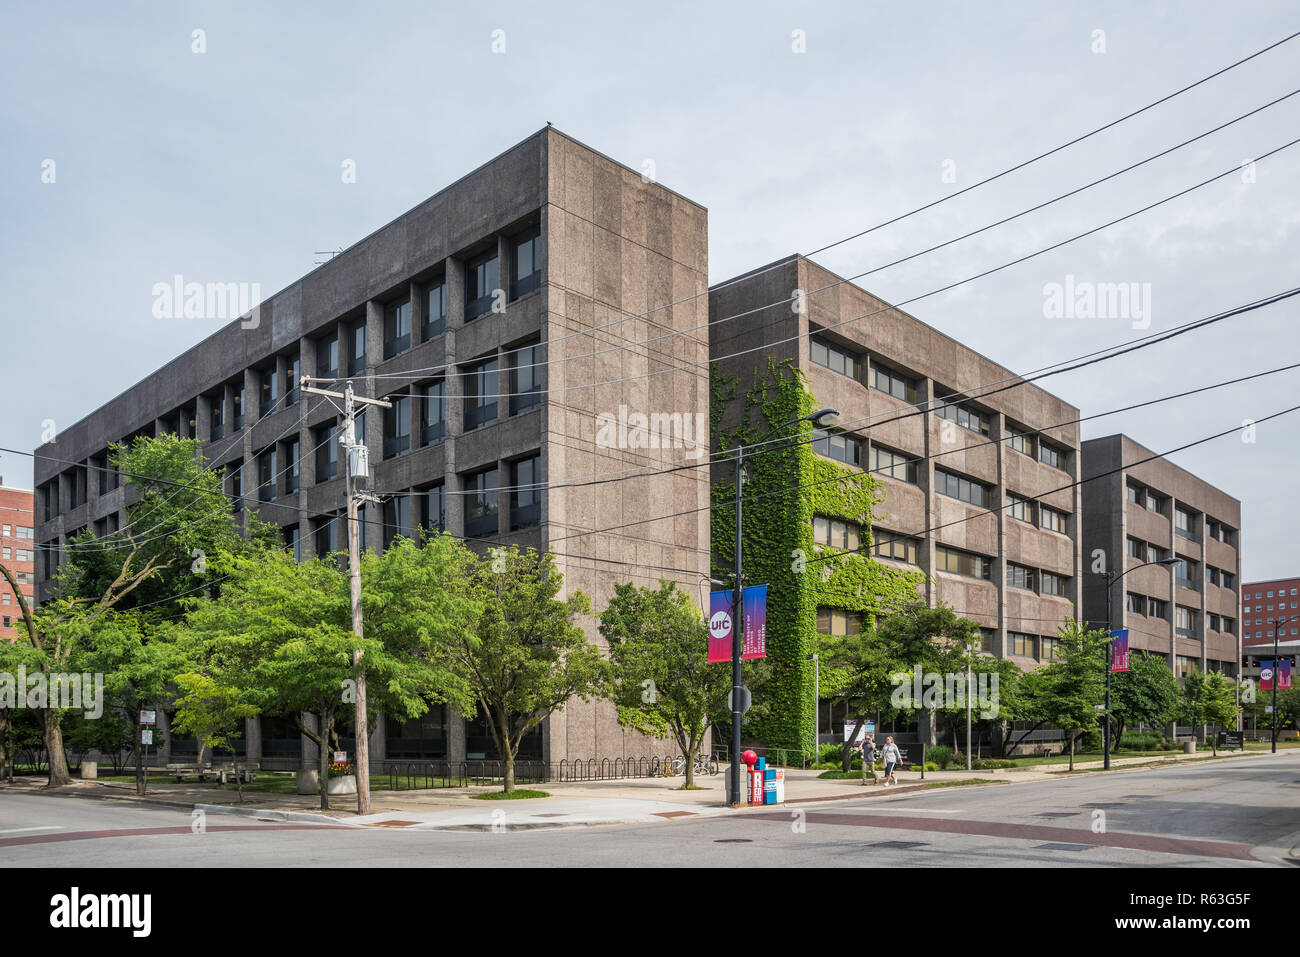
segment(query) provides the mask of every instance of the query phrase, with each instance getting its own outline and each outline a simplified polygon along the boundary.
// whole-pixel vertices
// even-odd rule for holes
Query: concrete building
[[[19,592],[27,598],[29,603],[33,600],[35,579],[35,551],[33,509],[33,493],[28,490],[5,487],[0,477],[0,562],[12,572],[18,583]],[[0,576],[0,640],[14,640],[18,635],[23,620],[18,597],[7,579]]]
[[[479,546],[516,543],[553,551],[567,591],[582,590],[599,613],[621,580],[652,586],[662,577],[679,581],[692,595],[709,570],[708,475],[703,468],[603,484],[582,484],[591,479],[682,460],[682,450],[612,446],[598,441],[598,418],[627,408],[646,414],[707,411],[707,210],[548,126],[366,237],[67,429],[36,453],[40,543],[57,546],[84,527],[104,534],[125,524],[126,490],[104,466],[108,443],[161,432],[197,437],[239,506],[281,526],[286,543],[300,552],[343,550],[344,485],[336,438],[337,415],[326,400],[298,392],[301,374],[350,380],[359,394],[389,398],[392,410],[370,409],[358,424],[371,453],[371,488],[385,500],[364,510],[365,546],[379,551],[394,535],[436,526]],[[550,719],[524,752],[550,761],[663,754],[668,746],[620,728],[612,704],[574,701]],[[371,752],[378,757],[470,759],[493,751],[486,727],[437,709],[421,722],[378,728]],[[301,744],[286,719],[266,719],[248,734],[249,758],[281,754],[290,763]],[[605,527],[692,509],[695,514],[602,533]],[[38,569],[38,588],[46,594],[54,560]],[[591,618],[584,623],[593,641],[601,641]]]
[[[1079,608],[1081,571],[1078,410],[1033,384],[1019,383],[1012,372],[806,258],[795,255],[712,287],[710,301],[712,358],[721,373],[735,377],[743,391],[769,360],[791,363],[803,373],[818,406],[840,411],[835,427],[818,435],[813,450],[850,468],[870,471],[885,487],[869,540],[855,523],[829,522],[837,547],[868,547],[876,559],[925,572],[924,594],[932,605],[942,601],[982,624],[985,650],[1030,669],[1051,658],[1058,626]],[[830,593],[817,597],[818,632],[841,633],[854,627]],[[724,430],[738,423],[739,407],[732,405],[721,421]],[[810,692],[812,664],[800,654],[789,666],[807,670]],[[731,481],[728,463],[718,467],[715,481]],[[822,546],[821,516],[814,516],[816,542]],[[802,309],[792,309],[791,297],[803,290]]]
[[[1177,675],[1185,676],[1191,668],[1219,671],[1237,677],[1242,627],[1240,502],[1121,434],[1083,442],[1083,541],[1087,563],[1101,560],[1113,571],[1176,557],[1183,561],[1173,568],[1154,565],[1132,571],[1112,587],[1110,620],[1114,629],[1128,628],[1131,648],[1162,655]],[[1097,625],[1107,621],[1105,578],[1100,574],[1084,575],[1083,604],[1086,617]]]

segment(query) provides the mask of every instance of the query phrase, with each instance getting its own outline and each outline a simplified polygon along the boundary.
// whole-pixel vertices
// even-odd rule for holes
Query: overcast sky
[[[8,4],[0,37],[0,263],[5,384],[0,446],[34,449],[45,420],[69,425],[214,331],[220,323],[152,317],[152,286],[177,274],[203,281],[258,281],[265,298],[312,269],[317,251],[347,246],[547,123],[635,168],[653,159],[659,181],[709,207],[711,283],[796,251],[807,252],[943,196],[1103,124],[1300,29],[1300,8],[1288,3],[987,3],[584,4],[520,4],[314,3]],[[1032,261],[906,306],[910,313],[1022,373],[1300,285],[1300,145],[1240,173]],[[816,257],[842,275],[857,274],[1071,190],[1300,88],[1300,38],[1154,110],[1004,180]],[[1179,152],[1034,215],[862,280],[863,286],[897,303],[1101,225],[1300,136],[1300,95]],[[1088,414],[1299,361],[1300,298],[1122,358],[1040,383]],[[1246,579],[1300,575],[1300,510],[1295,509],[1300,412],[1260,425],[1252,444],[1230,435],[1171,458],[1242,501]],[[1289,373],[1083,424],[1085,438],[1123,431],[1158,453],[1300,402],[1300,372]],[[1149,283],[1151,322],[1045,316],[1045,285],[1076,283]],[[31,458],[0,454],[4,484],[31,487]],[[344,185],[339,164],[354,159],[358,181]],[[492,52],[494,30],[504,30],[505,53]],[[206,52],[193,52],[195,29],[202,29]]]

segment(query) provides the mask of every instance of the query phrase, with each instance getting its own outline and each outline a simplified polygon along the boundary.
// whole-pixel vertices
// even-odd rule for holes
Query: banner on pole
[[[766,657],[766,605],[767,585],[757,585],[744,589],[742,593],[743,619],[742,626],[742,660]],[[708,649],[708,662],[713,663],[727,662],[731,660],[734,619],[732,605],[733,591],[727,590],[711,592]]]
[[[1127,629],[1111,631],[1112,638],[1111,647],[1111,673],[1125,672],[1129,671],[1129,633]]]
[[[1259,689],[1262,691],[1269,691],[1273,690],[1274,676],[1275,672],[1274,667],[1274,662],[1271,660],[1262,660],[1260,664],[1260,680]]]
[[[1278,686],[1279,690],[1290,690],[1292,686],[1291,677],[1291,659],[1281,659],[1278,663],[1277,672]]]

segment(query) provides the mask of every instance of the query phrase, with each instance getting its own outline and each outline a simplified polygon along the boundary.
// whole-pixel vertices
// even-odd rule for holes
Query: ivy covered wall
[[[802,371],[791,361],[768,360],[765,367],[754,369],[752,382],[743,384],[713,367],[711,377],[711,427],[714,453],[731,452],[739,442],[761,444],[745,453],[746,474],[743,504],[743,570],[746,585],[768,584],[767,631],[768,673],[744,726],[744,740],[815,752],[814,663],[806,659],[818,648],[817,615],[819,606],[861,612],[865,627],[879,610],[914,595],[922,574],[894,568],[869,556],[874,509],[883,499],[882,484],[871,475],[814,453],[810,442],[812,423],[788,424],[819,408]],[[730,584],[734,576],[735,548],[734,461],[720,463],[711,488],[713,577]],[[814,544],[813,516],[842,519],[859,525],[862,551],[823,561],[813,560],[830,551]],[[830,687],[835,677],[823,673]]]

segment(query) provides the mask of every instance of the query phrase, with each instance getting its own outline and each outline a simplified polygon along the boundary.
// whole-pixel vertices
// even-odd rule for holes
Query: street
[[[813,803],[709,817],[682,816],[654,824],[510,830],[510,804],[486,804],[481,825],[499,830],[432,830],[415,826],[322,826],[220,814],[207,814],[203,833],[193,833],[190,811],[31,793],[0,793],[0,853],[12,867],[413,866],[567,867],[742,866],[806,867],[1061,866],[1108,867],[1268,867],[1300,853],[1300,752],[1248,759],[1198,762],[1163,768],[1061,777],[1028,783],[949,788],[863,799]]]

